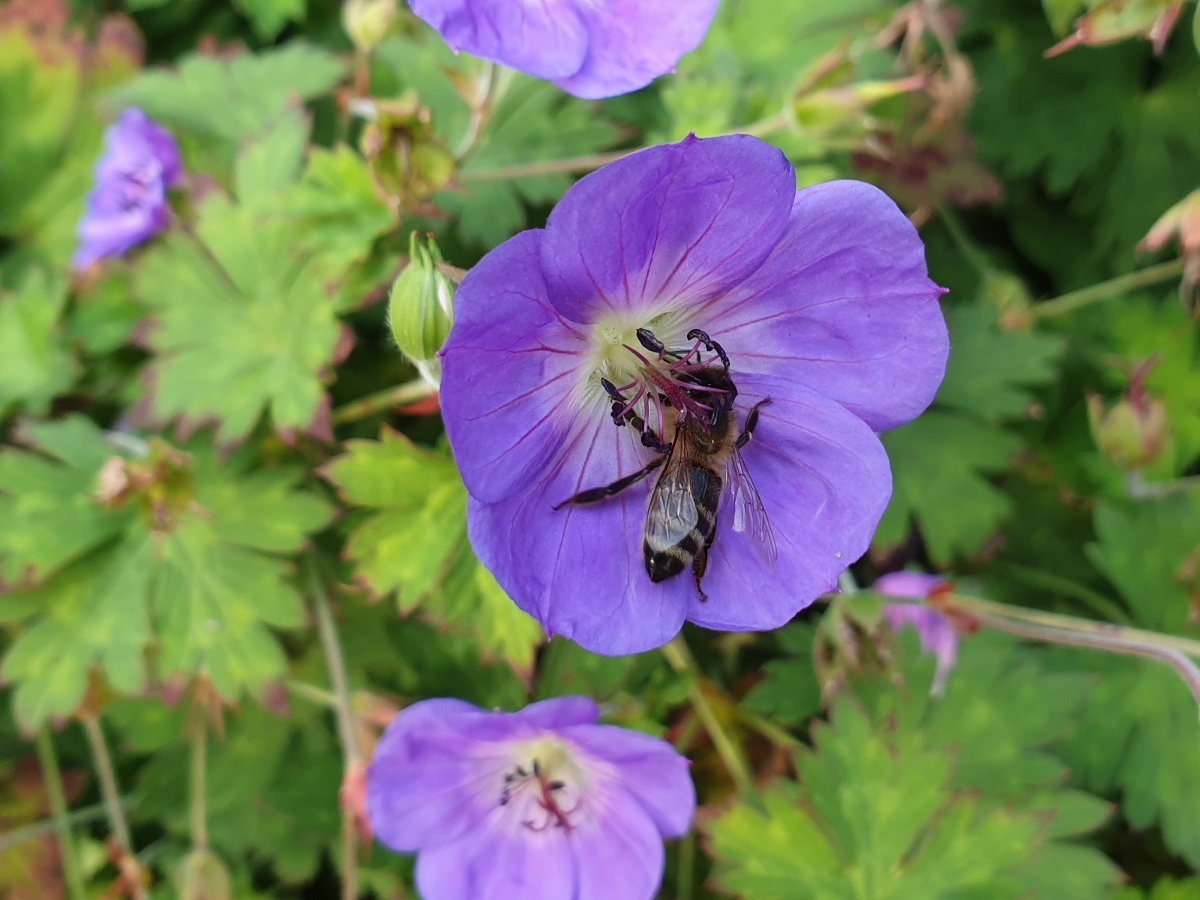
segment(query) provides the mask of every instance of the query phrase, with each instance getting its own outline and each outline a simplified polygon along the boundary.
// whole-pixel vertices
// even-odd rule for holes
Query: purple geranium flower
[[[950,673],[956,663],[959,638],[957,630],[949,619],[933,607],[912,603],[893,603],[885,605],[884,614],[892,630],[899,632],[905,624],[912,625],[919,635],[923,651],[936,657],[936,669],[930,692],[937,697],[943,693]],[[938,590],[948,587],[949,583],[940,576],[916,572],[902,571],[883,575],[874,582],[873,591],[886,596],[927,600]]]
[[[700,44],[714,17],[718,0],[501,0],[410,0],[412,10],[440,33],[451,47],[551,81],[571,94],[588,99],[610,97],[640,88],[671,70],[680,58]]]
[[[83,270],[102,258],[120,255],[155,235],[167,225],[169,218],[167,190],[181,181],[182,173],[179,151],[174,139],[168,132],[137,109],[127,109],[105,133],[105,149],[95,168],[95,185],[89,197],[86,212],[78,227],[80,244],[73,261],[75,270]]]
[[[635,153],[584,178],[567,192],[543,229],[523,232],[489,253],[462,282],[456,298],[456,321],[444,350],[442,402],[446,427],[469,494],[469,531],[478,554],[512,598],[547,627],[598,653],[630,653],[660,646],[677,633],[686,619],[722,631],[776,628],[836,583],[838,575],[865,551],[892,490],[888,461],[876,432],[908,421],[928,406],[943,375],[948,347],[938,288],[927,276],[922,243],[910,222],[880,190],[844,180],[795,191],[795,172],[781,152],[750,136],[730,136],[657,147]],[[563,504],[569,497],[640,473],[648,476],[600,502]],[[732,454],[728,444],[757,424],[754,439]],[[708,558],[701,587],[686,564]],[[665,452],[686,430],[690,453]],[[652,489],[657,524],[645,531]],[[661,565],[675,552],[677,576]]]
[[[696,804],[687,761],[663,740],[598,722],[597,704],[584,697],[567,697],[535,703],[516,713],[488,712],[456,699],[421,701],[399,713],[378,744],[368,774],[367,800],[371,824],[379,840],[396,851],[417,853],[416,886],[425,900],[475,900],[516,897],[533,900],[621,898],[625,900],[654,897],[661,880],[664,860],[663,837],[679,837],[688,830]]]

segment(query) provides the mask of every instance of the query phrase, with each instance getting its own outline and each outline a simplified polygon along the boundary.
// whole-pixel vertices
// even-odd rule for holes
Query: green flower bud
[[[1102,399],[1094,394],[1087,397],[1089,422],[1094,440],[1104,456],[1121,468],[1142,468],[1155,462],[1165,450],[1169,435],[1169,427],[1165,406],[1162,401],[1143,394],[1123,399],[1110,408],[1105,409]]]
[[[410,238],[410,262],[397,278],[392,288],[389,304],[389,324],[398,347],[414,364],[425,379],[436,386],[440,381],[440,362],[437,356],[447,337],[453,321],[454,282],[438,268],[443,259],[432,237],[422,239],[415,231]]]
[[[233,894],[231,880],[227,870],[220,858],[206,850],[193,850],[185,859],[178,873],[179,889],[178,896],[183,900],[232,900]]]
[[[357,50],[363,53],[369,53],[387,33],[396,15],[396,0],[346,0],[342,8],[342,21],[344,29]]]

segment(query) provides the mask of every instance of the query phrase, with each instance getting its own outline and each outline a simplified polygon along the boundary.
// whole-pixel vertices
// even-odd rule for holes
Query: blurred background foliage
[[[463,269],[520,228],[538,225],[574,178],[627,150],[696,133],[752,132],[786,150],[804,183],[851,176],[881,184],[923,230],[933,277],[946,286],[953,352],[944,387],[927,415],[886,437],[896,491],[869,555],[852,569],[858,584],[905,565],[950,573],[961,589],[1030,611],[1069,615],[1200,639],[1200,371],[1197,367],[1198,211],[1178,208],[1147,241],[1152,226],[1200,186],[1200,18],[1195,4],[1165,0],[910,0],[725,0],[706,43],[651,89],[601,103],[581,102],[544,83],[454,54],[403,8],[377,43],[352,43],[332,0],[4,0],[0,5],[0,849],[0,897],[248,897],[411,896],[411,867],[360,834],[362,766],[380,729],[404,703],[441,694],[506,708],[568,692],[599,698],[610,720],[665,736],[691,757],[703,807],[694,834],[670,848],[664,896],[776,898],[1057,897],[1200,898],[1200,725],[1188,690],[1160,663],[1022,642],[984,628],[966,637],[944,696],[930,697],[933,661],[881,624],[878,597],[845,593],[771,635],[688,633],[666,652],[609,660],[543,637],[476,561],[464,536],[465,493],[441,435],[435,399],[391,341],[383,303],[416,231],[435,233],[447,263]],[[177,136],[189,175],[169,234],[123,259],[74,276],[69,263],[106,122],[133,104]]]

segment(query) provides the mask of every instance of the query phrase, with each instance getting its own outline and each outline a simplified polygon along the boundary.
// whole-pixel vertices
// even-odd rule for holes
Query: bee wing
[[[765,508],[740,452],[735,447],[725,470],[734,504],[733,532],[747,533],[759,557],[770,569],[774,568],[778,555],[774,534]]]
[[[692,467],[677,447],[652,492],[645,527],[645,541],[654,552],[666,550],[678,544],[697,526],[699,516],[692,489]]]

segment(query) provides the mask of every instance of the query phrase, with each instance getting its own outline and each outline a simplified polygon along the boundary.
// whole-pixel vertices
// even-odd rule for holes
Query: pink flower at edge
[[[907,623],[917,631],[924,652],[934,655],[937,661],[934,677],[930,691],[933,696],[942,696],[949,676],[956,662],[959,642],[959,634],[952,621],[932,606],[915,603],[890,603],[885,606],[884,614],[891,629],[898,633]],[[949,582],[940,576],[923,573],[902,571],[881,576],[871,588],[883,596],[927,600],[940,590],[949,586]]]

